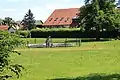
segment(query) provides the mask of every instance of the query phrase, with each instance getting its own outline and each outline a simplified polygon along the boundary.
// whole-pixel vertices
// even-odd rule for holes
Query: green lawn
[[[38,43],[36,44],[45,43],[46,38],[23,38],[23,39],[27,44],[27,41],[32,44]],[[63,42],[61,43],[65,42],[66,38],[65,40],[65,38],[52,38],[52,42],[54,43],[58,42],[57,43]],[[68,40],[68,41],[71,40],[77,40],[75,38],[66,39]]]
[[[14,79],[17,80],[41,80],[52,79],[62,77],[75,77],[82,76],[94,73],[107,73],[105,74],[119,73],[120,71],[120,41],[116,40],[116,41],[95,42],[84,42],[81,47],[60,48],[22,48],[16,49],[22,53],[22,55],[21,56],[13,55],[12,59],[14,63],[19,63],[23,65],[26,69],[23,71],[23,75],[19,78],[21,79]],[[37,39],[38,40],[42,43],[45,40]]]

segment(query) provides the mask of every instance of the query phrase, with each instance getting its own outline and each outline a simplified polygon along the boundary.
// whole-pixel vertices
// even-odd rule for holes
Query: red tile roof
[[[79,12],[79,8],[70,8],[68,9],[56,9],[44,23],[43,26],[50,26],[54,25],[52,26],[57,25],[70,25],[72,22],[72,18],[77,17],[77,13]]]
[[[1,25],[0,28],[0,30],[8,30],[8,26],[6,25]]]

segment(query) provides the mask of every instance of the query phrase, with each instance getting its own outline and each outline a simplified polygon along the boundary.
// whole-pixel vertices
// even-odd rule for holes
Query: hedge
[[[48,28],[41,28],[37,29],[33,29],[30,31],[35,32],[50,32],[63,31],[79,31],[81,29],[79,28],[50,28],[52,29]]]
[[[97,35],[95,31],[85,32],[83,32],[77,29],[75,30],[70,29],[72,30],[65,29],[67,30],[53,30],[47,29],[49,30],[35,29],[37,30],[33,29],[35,30],[31,30],[31,37],[34,38],[45,38],[49,36],[53,37],[54,38],[74,38],[78,37],[83,38],[96,38]],[[115,37],[120,36],[120,32],[117,31],[119,30],[116,30],[112,31],[100,32],[100,37],[103,38],[117,38]]]
[[[19,31],[16,33],[20,35],[20,37],[25,38],[27,38],[28,37],[30,32],[28,31]]]

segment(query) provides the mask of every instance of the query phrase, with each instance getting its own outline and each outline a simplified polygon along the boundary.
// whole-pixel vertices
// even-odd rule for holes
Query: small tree
[[[14,22],[12,18],[8,17],[5,17],[4,21],[3,19],[3,25],[9,25],[7,26],[12,27],[13,22]]]
[[[2,20],[2,25],[8,25],[10,27],[8,28],[15,27],[15,29],[18,24],[13,20],[13,19],[9,17],[4,17],[6,18]]]
[[[10,71],[16,74],[19,79],[19,77],[22,69],[23,69],[22,65],[16,64],[12,64],[11,60],[10,59],[11,54],[16,53],[20,55],[20,53],[16,51],[15,52],[15,48],[19,46],[21,43],[21,41],[17,35],[13,34],[9,34],[8,32],[4,32],[0,31],[0,80],[4,80],[14,76],[11,75],[7,73],[9,73],[9,71]]]
[[[0,25],[2,25],[2,21],[3,21],[0,17]]]
[[[35,26],[35,20],[33,14],[30,9],[29,9],[25,16],[24,17],[24,18],[21,23],[22,24],[23,24],[25,29],[29,30],[37,28]]]

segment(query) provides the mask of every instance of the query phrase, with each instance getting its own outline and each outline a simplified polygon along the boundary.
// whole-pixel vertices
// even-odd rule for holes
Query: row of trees
[[[6,18],[2,20],[1,18],[0,21],[0,25],[8,25],[10,27],[15,26],[13,27],[20,26],[21,23],[23,25],[23,29],[29,30],[34,29],[36,28],[35,24],[35,20],[33,14],[30,9],[29,9],[27,13],[25,15],[23,19],[20,23],[20,24],[16,22],[11,18],[9,17],[4,17]]]
[[[84,31],[94,31],[92,30],[96,31],[97,36],[96,39],[96,40],[100,40],[100,32],[103,31],[110,31],[115,29],[119,29],[120,27],[120,11],[116,9],[117,5],[115,4],[115,0],[85,0],[85,5],[80,8],[79,21],[81,26]]]
[[[6,18],[2,20],[1,18],[0,21],[0,25],[8,25],[9,27],[13,27],[14,26],[15,27],[20,25],[16,23],[13,19],[9,17],[4,17]]]

